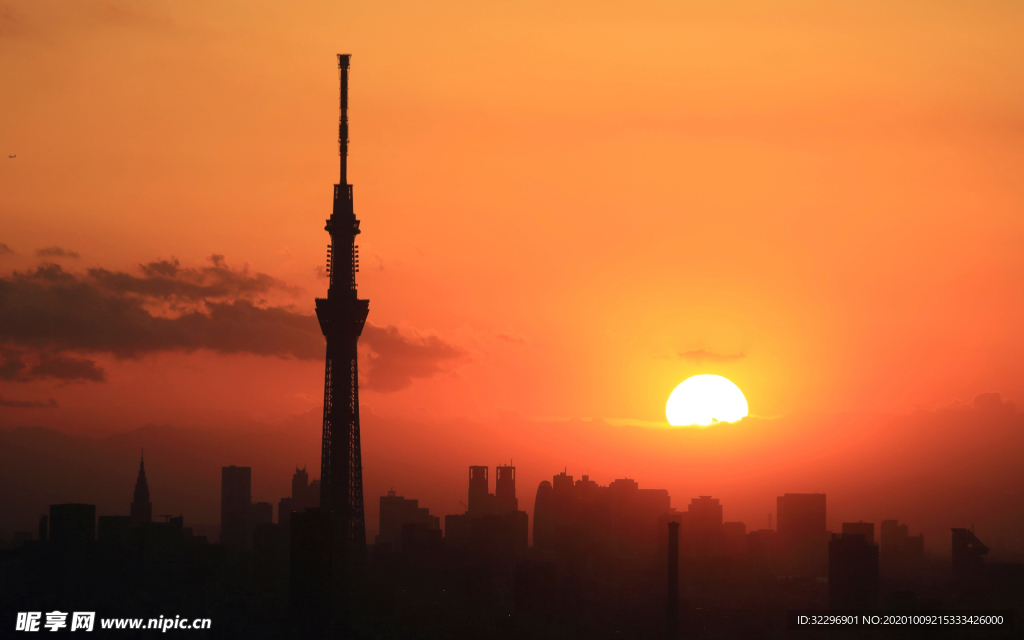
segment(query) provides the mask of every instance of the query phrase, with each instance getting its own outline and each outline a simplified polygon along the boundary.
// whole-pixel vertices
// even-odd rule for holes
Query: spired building
[[[144,465],[144,452],[140,462],[140,467],[134,492],[133,501],[130,507],[131,526],[142,526],[152,521],[152,507]]]

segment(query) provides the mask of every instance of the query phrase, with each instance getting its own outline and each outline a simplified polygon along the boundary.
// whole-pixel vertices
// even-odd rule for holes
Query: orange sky
[[[857,2],[583,2],[301,3],[243,2],[0,2],[0,250],[0,273],[25,272],[47,259],[78,275],[90,267],[139,274],[139,265],[175,257],[183,268],[202,269],[211,255],[282,282],[257,302],[308,314],[327,283],[317,275],[328,239],[323,229],[337,172],[335,52],[352,53],[350,178],[362,227],[360,293],[371,300],[369,322],[403,344],[450,349],[434,360],[402,361],[407,373],[362,392],[364,411],[399,424],[430,424],[440,443],[465,438],[458,425],[593,418],[617,424],[661,422],[670,389],[691,374],[717,372],[740,385],[754,414],[773,418],[798,412],[903,414],[995,392],[1024,403],[1024,82],[1024,8],[1017,2]],[[0,425],[39,425],[95,435],[161,422],[184,426],[273,425],[315,415],[322,400],[321,360],[172,348],[125,356],[98,349],[78,351],[103,369],[106,381],[0,380],[0,398],[14,402],[57,402],[57,408],[0,407]],[[631,445],[621,473],[642,478],[647,459]],[[618,446],[604,432],[594,459],[615,460]],[[366,440],[384,449],[405,434],[397,427]],[[81,257],[38,257],[36,251],[56,245]],[[467,464],[492,451],[469,449]]]

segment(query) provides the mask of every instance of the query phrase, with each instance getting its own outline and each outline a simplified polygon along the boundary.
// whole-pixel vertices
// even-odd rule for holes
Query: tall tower
[[[331,553],[335,585],[343,578],[344,566],[362,562],[366,551],[361,460],[358,385],[357,343],[367,317],[369,301],[357,298],[356,277],[358,266],[358,248],[354,240],[360,232],[359,223],[354,213],[352,185],[347,184],[348,108],[348,74],[350,55],[339,53],[340,99],[339,145],[340,149],[340,182],[334,186],[333,212],[325,227],[331,238],[327,251],[327,267],[329,282],[327,298],[316,298],[316,313],[326,341],[326,351],[320,496],[320,507],[331,526]]]
[[[140,467],[130,509],[131,524],[134,526],[141,526],[152,521],[152,507],[144,465],[144,454],[140,460]]]

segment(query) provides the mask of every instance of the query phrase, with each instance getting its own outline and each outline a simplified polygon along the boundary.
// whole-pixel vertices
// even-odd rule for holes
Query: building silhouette
[[[487,466],[469,466],[468,511],[476,513],[481,512],[490,508],[489,500],[491,496],[489,492],[489,480],[488,476],[489,470]]]
[[[670,640],[678,637],[679,627],[679,570],[680,566],[679,549],[679,522],[671,521],[667,523],[667,591],[666,614],[666,635]]]
[[[826,531],[826,494],[794,494],[788,493],[777,498],[777,512],[776,516],[780,559],[785,569],[795,575],[816,576],[824,576],[828,565],[828,539]]]
[[[879,547],[869,541],[864,533],[844,533],[834,534],[828,544],[828,591],[829,609],[834,610],[851,610],[876,608],[879,603]]]
[[[307,498],[307,493],[309,489],[309,475],[304,466],[301,470],[296,465],[296,470],[293,476],[291,484],[291,498],[305,502]],[[302,507],[304,509],[306,505],[304,503]]]
[[[896,520],[885,520],[881,522],[879,543],[880,549],[880,576],[885,581],[894,582],[904,587],[909,588],[908,580],[916,576],[924,566],[924,535],[909,536],[909,526],[900,523]]]
[[[328,619],[332,597],[332,568],[328,562],[331,551],[331,529],[327,520],[329,515],[318,508],[308,508],[303,511],[292,513],[290,519],[290,543],[288,585],[289,616],[293,627],[310,636],[322,635],[332,622]]]
[[[95,505],[76,503],[50,504],[49,513],[49,541],[55,545],[75,547],[84,547],[96,540],[96,510]]]
[[[49,537],[48,544],[63,576],[81,576],[87,571],[92,547],[96,539],[96,505],[76,503],[49,505]]]
[[[267,502],[258,502],[251,505],[250,525],[254,529],[260,525],[273,523],[273,505]]]
[[[488,466],[469,466],[467,511],[462,514],[445,515],[445,542],[449,547],[456,548],[471,546],[478,551],[486,550],[507,555],[525,553],[528,543],[528,515],[518,509],[515,485],[515,466],[498,466],[501,496],[489,493]]]
[[[309,507],[319,506],[319,484],[316,480],[311,484],[305,466],[300,470],[297,466],[291,484],[291,495],[280,500],[278,504],[278,522],[282,527],[287,535],[290,525],[290,515],[295,512],[301,512]]]
[[[552,482],[542,481],[538,487],[535,503],[534,520],[534,547],[550,551],[561,557],[581,560],[585,557],[653,558],[659,547],[659,540],[663,540],[662,549],[666,548],[667,542],[664,516],[670,509],[670,497],[664,489],[640,489],[637,482],[629,478],[617,479],[606,486],[599,485],[587,475],[576,481],[564,471],[552,477]]]
[[[773,573],[779,565],[779,553],[778,532],[773,529],[760,529],[746,533],[746,552],[751,563],[758,568]]]
[[[721,552],[725,555],[738,555],[747,552],[747,534],[745,522],[724,522],[722,525],[722,541]]]
[[[723,509],[719,500],[710,496],[701,496],[690,500],[685,516],[681,520],[680,531],[683,547],[687,549],[690,555],[708,556],[721,554],[723,544]]]
[[[507,510],[514,511],[518,510],[518,500],[516,496],[516,482],[515,480],[516,468],[510,464],[508,465],[500,465],[496,467],[495,499],[500,508]]]
[[[983,577],[985,563],[984,556],[988,554],[989,548],[976,537],[972,529],[960,528],[952,528],[952,575],[954,584],[962,588],[975,586]]]
[[[375,540],[375,546],[378,550],[386,547],[393,551],[403,551],[403,537],[408,541],[416,541],[416,536],[424,537],[434,535],[439,542],[441,538],[440,518],[430,514],[427,508],[419,507],[418,500],[405,498],[390,490],[387,495],[380,498],[379,524],[379,532]],[[426,532],[437,532],[432,534]]]
[[[141,526],[152,521],[152,508],[144,464],[144,454],[140,459],[140,466],[136,484],[134,489],[133,500],[130,507],[130,515],[132,526]]]
[[[220,542],[232,548],[249,550],[252,546],[251,467],[238,467],[233,465],[222,468],[221,499],[221,521]]]
[[[127,546],[132,537],[133,530],[144,525],[136,525],[131,516],[115,515],[98,516],[97,537],[98,542],[102,545],[115,545],[119,547]]]
[[[869,544],[875,544],[874,529],[874,523],[868,523],[861,521],[854,523],[842,523],[842,529],[841,530],[843,534],[855,534],[862,535]]]

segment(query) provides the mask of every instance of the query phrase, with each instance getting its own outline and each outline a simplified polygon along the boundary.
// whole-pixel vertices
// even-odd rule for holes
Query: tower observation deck
[[[368,313],[369,301],[358,297],[356,280],[359,264],[356,237],[360,232],[359,222],[354,213],[352,185],[347,183],[348,111],[348,75],[350,55],[339,53],[340,101],[339,146],[340,150],[340,181],[334,187],[332,213],[324,229],[331,235],[327,251],[327,268],[329,279],[327,298],[316,298],[316,314],[326,341],[326,356],[323,419],[320,508],[330,526],[332,581],[337,589],[351,566],[361,564],[365,559],[366,548],[360,441],[357,346]]]

